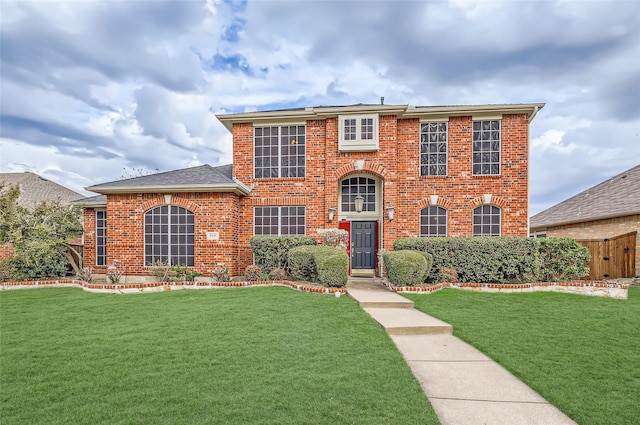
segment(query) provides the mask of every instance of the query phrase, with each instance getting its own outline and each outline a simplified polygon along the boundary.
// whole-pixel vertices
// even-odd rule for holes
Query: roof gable
[[[640,164],[593,187],[586,190],[554,206],[531,217],[530,226],[532,230],[537,228],[617,217],[636,214],[640,214]]]

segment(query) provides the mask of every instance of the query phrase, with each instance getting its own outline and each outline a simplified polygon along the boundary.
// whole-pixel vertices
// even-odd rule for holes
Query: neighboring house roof
[[[20,193],[18,200],[18,204],[26,208],[33,208],[42,202],[59,202],[66,204],[83,196],[83,195],[31,172],[23,172],[19,173],[0,173],[0,184],[4,184],[5,188],[11,186],[18,186]]]
[[[341,114],[379,114],[396,115],[400,118],[438,119],[453,116],[474,116],[525,113],[529,115],[529,123],[534,118],[538,111],[544,107],[545,103],[533,103],[529,104],[502,104],[468,105],[426,106],[371,104],[360,104],[344,106],[323,106],[240,113],[222,114],[215,115],[230,132],[234,123],[272,123],[283,121],[323,119]]]
[[[107,195],[95,195],[97,196],[88,197],[76,200],[72,202],[75,205],[85,208],[95,208],[106,207],[107,203]]]
[[[232,192],[237,194],[246,195],[250,193],[251,189],[232,177],[232,164],[215,167],[206,164],[201,166],[154,174],[100,184],[84,188],[90,191],[102,194],[135,193],[178,192]]]
[[[583,192],[531,217],[530,226],[532,230],[552,226],[604,219],[629,215],[640,214],[640,164]]]

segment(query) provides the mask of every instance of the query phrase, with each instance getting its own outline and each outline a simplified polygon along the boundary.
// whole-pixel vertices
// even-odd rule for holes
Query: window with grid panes
[[[151,265],[158,261],[164,262],[170,265],[194,266],[194,213],[184,208],[173,205],[162,205],[154,208],[146,212],[144,218],[145,234],[145,265]]]
[[[501,171],[501,120],[483,120],[483,121],[473,121],[472,150],[472,169],[473,175],[499,175]]]
[[[254,236],[297,236],[306,234],[306,208],[303,206],[282,206],[278,207],[272,206],[267,207],[254,207]]]
[[[282,178],[305,177],[306,155],[306,127],[302,125],[254,127],[254,178]]]
[[[447,156],[448,122],[433,122],[431,123],[421,123],[420,148],[420,172],[422,176],[442,176],[447,175]]]
[[[106,210],[96,210],[96,265],[102,266],[106,264]]]
[[[493,205],[483,205],[475,208],[473,211],[473,236],[501,236],[501,208]]]
[[[430,207],[423,208],[420,213],[420,237],[429,237],[438,236],[447,237],[447,211],[445,208],[437,206],[428,206]]]
[[[350,177],[341,181],[341,210],[344,212],[355,212],[355,198],[359,195],[363,197],[363,211],[372,212],[376,211],[376,182],[374,179],[366,177]]]
[[[378,116],[374,114],[372,115],[351,115],[339,116],[339,150],[344,151],[373,151],[378,150],[379,146],[378,141]]]

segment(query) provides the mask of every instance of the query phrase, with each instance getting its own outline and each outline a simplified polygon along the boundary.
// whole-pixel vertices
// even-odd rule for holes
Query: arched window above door
[[[359,196],[362,201],[362,212],[376,212],[376,180],[372,178],[360,176],[355,176],[342,179],[340,187],[340,194],[341,212],[357,212],[357,200]]]

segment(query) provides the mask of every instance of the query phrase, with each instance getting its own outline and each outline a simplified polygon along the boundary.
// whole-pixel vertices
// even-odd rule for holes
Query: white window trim
[[[342,151],[352,152],[365,151],[377,151],[379,148],[379,118],[378,114],[364,114],[360,115],[338,115],[339,137],[339,150]],[[374,132],[372,140],[361,140],[361,123],[362,119],[373,119]],[[356,140],[344,140],[344,122],[348,119],[356,119]]]
[[[285,235],[288,236],[306,236],[307,232],[307,209],[305,205],[274,205],[270,206],[254,206],[253,211],[253,236],[282,236],[282,207],[300,207],[304,208],[304,217],[305,221],[304,228],[304,233],[301,235]],[[256,221],[256,208],[277,208],[278,212],[278,225],[277,223],[278,231],[278,235],[256,235],[255,231],[256,227],[255,221]]]

